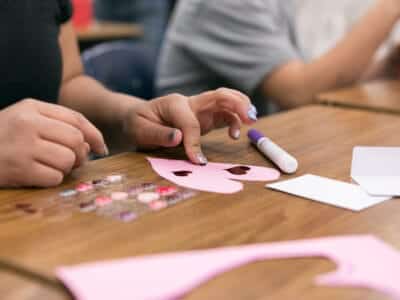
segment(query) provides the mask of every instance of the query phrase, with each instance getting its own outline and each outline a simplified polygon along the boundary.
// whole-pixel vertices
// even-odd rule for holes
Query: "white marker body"
[[[257,148],[268,158],[273,162],[284,172],[288,174],[291,174],[296,172],[298,168],[298,163],[296,159],[269,139],[265,137],[260,139],[257,143]]]

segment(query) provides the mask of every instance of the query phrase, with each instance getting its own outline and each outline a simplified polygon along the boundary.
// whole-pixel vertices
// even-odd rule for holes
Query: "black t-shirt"
[[[60,25],[68,20],[71,16],[72,12],[70,0],[0,0],[0,109],[26,98],[33,98],[49,102],[57,102],[62,76],[62,59],[59,44],[59,35]]]

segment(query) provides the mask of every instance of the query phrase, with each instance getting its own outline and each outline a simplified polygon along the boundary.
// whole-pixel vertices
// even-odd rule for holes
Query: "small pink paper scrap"
[[[128,300],[173,300],[180,299],[192,290],[211,279],[223,273],[250,263],[265,260],[291,258],[322,257],[330,259],[337,264],[338,269],[334,272],[317,277],[315,282],[319,285],[369,288],[386,294],[396,299],[400,299],[400,253],[377,238],[367,235],[324,238],[320,239],[292,241],[208,250],[139,257],[135,258],[101,263],[88,264],[75,267],[64,267],[57,270],[58,276],[71,291],[78,300],[107,300],[111,299]],[[172,271],[175,276],[170,276]]]

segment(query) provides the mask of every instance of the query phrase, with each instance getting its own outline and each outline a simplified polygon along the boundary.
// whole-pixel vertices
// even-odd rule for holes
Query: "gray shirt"
[[[173,92],[177,92],[189,95],[220,87],[228,87],[237,89],[253,96],[263,79],[278,67],[292,60],[302,58],[301,50],[297,43],[294,25],[294,8],[292,0],[180,0],[170,25],[160,58],[157,79],[158,90],[161,95]]]

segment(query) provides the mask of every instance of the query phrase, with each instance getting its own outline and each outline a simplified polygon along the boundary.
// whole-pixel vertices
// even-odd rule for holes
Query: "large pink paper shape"
[[[58,276],[79,300],[107,300],[111,299],[128,300],[174,300],[179,299],[195,288],[220,274],[252,262],[275,259],[290,258],[322,257],[330,259],[338,265],[337,271],[316,278],[317,285],[363,287],[373,289],[387,294],[395,299],[400,299],[400,253],[374,236],[359,236],[335,237],[310,240],[282,242],[268,244],[264,244],[171,254],[148,256],[102,263],[87,264],[75,267],[64,267],[57,271]]]
[[[209,163],[205,166],[195,165],[189,162],[181,160],[172,160],[153,158],[148,158],[148,160],[151,164],[154,171],[164,178],[178,185],[197,190],[211,192],[229,194],[238,192],[243,189],[243,183],[234,180],[251,181],[271,181],[276,180],[280,177],[280,173],[277,170],[269,168],[246,165],[233,164],[213,163]],[[239,175],[232,174],[226,170],[240,166],[244,166],[250,168],[247,174]],[[186,176],[177,176],[173,174],[180,171],[190,171],[191,173]]]

